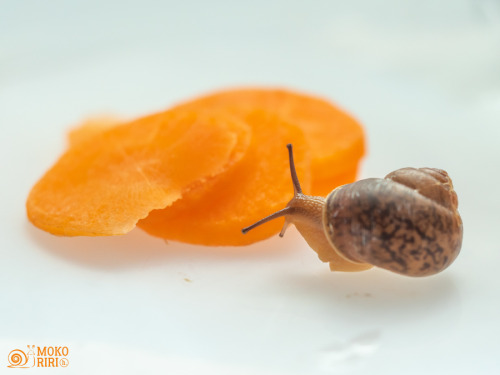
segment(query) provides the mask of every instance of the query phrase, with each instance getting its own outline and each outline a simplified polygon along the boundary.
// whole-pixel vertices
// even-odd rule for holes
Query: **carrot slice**
[[[354,162],[350,162],[346,160],[345,167],[347,168],[344,172],[325,177],[321,179],[313,179],[313,183],[311,189],[312,195],[323,196],[325,197],[332,191],[337,187],[342,185],[351,183],[355,181],[357,176],[358,168],[358,161]]]
[[[269,111],[278,115],[288,122],[298,126],[304,133],[307,146],[311,152],[312,186],[311,194],[324,196],[339,185],[355,181],[358,162],[365,153],[364,131],[360,124],[351,116],[328,101],[312,96],[280,89],[242,88],[218,92],[178,105],[181,108],[223,110],[230,113],[245,113],[258,109]]]
[[[139,219],[146,217],[151,210],[163,208],[170,205],[195,186],[225,171],[243,157],[250,140],[249,127],[238,120],[227,118],[222,114],[182,111],[168,111],[147,117],[97,133],[87,139],[82,139],[73,145],[31,190],[27,202],[27,213],[31,222],[40,228],[53,234],[73,236],[78,235],[90,236],[123,234],[133,229]]]
[[[252,111],[244,118],[254,132],[249,148],[243,158],[225,173],[218,176],[214,184],[190,191],[172,205],[164,209],[152,211],[147,218],[139,221],[138,226],[154,236],[195,244],[212,245],[246,245],[269,237],[277,232],[283,224],[280,220],[275,220],[245,235],[240,232],[242,228],[283,207],[293,197],[293,189],[289,170],[286,143],[293,143],[296,157],[296,167],[304,190],[309,190],[311,178],[308,150],[304,145],[304,135],[300,129],[282,120],[279,116],[263,111]]]
[[[318,98],[285,90],[248,88],[218,92],[177,106],[172,110],[123,124],[112,118],[91,119],[69,134],[70,148],[57,163],[34,187],[27,201],[28,216],[34,224],[51,233],[65,235],[110,235],[127,233],[136,225],[156,236],[195,244],[214,245],[245,245],[268,237],[279,231],[280,221],[273,221],[243,236],[241,228],[285,206],[292,195],[287,156],[284,146],[293,142],[296,156],[296,166],[305,192],[315,195],[326,195],[336,186],[354,181],[359,160],[364,153],[364,133],[360,125],[350,116],[330,103]]]

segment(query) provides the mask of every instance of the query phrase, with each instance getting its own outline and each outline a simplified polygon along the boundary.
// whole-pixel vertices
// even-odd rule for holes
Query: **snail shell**
[[[23,367],[27,364],[28,360],[28,358],[24,351],[17,349],[15,349],[10,352],[8,356],[8,360],[10,364],[10,365],[6,367]]]
[[[403,168],[390,173],[383,179],[367,179],[337,188],[327,197],[323,217],[323,222],[327,237],[337,252],[353,262],[366,263],[408,276],[428,276],[441,271],[450,265],[458,255],[461,247],[463,231],[462,222],[457,210],[458,202],[451,180],[444,170],[430,168]]]

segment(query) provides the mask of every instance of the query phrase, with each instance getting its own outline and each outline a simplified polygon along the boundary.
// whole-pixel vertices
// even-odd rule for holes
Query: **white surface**
[[[499,174],[500,156],[500,1],[292,1],[212,2],[95,1],[49,2],[24,1],[2,2],[0,16],[0,100],[2,199],[0,245],[0,373],[16,371],[6,367],[8,351],[28,345],[69,346],[69,366],[60,373],[276,374],[462,374],[499,372],[500,318]],[[280,85],[312,92],[332,99],[359,117],[368,131],[369,152],[363,164],[362,177],[379,176],[402,166],[433,166],[449,170],[458,191],[465,232],[462,254],[445,273],[425,279],[410,279],[377,270],[354,274],[330,273],[292,229],[284,239],[275,238],[247,248],[217,249],[165,243],[137,230],[122,238],[57,238],[33,228],[25,218],[24,203],[30,188],[63,150],[66,129],[87,116],[104,112],[136,117],[210,90],[242,84]]]

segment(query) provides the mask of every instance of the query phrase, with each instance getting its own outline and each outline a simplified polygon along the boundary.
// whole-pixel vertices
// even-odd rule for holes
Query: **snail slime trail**
[[[295,169],[292,145],[288,144],[288,148],[294,195],[286,207],[243,229],[244,234],[258,226],[279,217],[285,217],[285,223],[279,236],[283,236],[288,225],[293,223],[311,248],[315,250],[322,261],[329,262],[331,271],[362,271],[375,266],[407,276],[428,276],[438,273],[448,267],[458,256],[462,244],[463,230],[462,220],[458,212],[458,201],[451,179],[444,170],[432,168],[403,168],[392,172],[383,178],[371,178],[362,180],[336,188],[326,198],[303,195]]]

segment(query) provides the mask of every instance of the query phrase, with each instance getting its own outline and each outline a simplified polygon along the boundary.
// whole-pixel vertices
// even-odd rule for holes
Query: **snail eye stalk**
[[[242,229],[242,233],[245,234],[249,231],[259,226],[277,218],[285,216],[291,214],[295,211],[294,207],[287,206],[283,209],[276,212],[266,217],[247,227]],[[293,155],[293,148],[292,144],[287,144],[289,159],[290,172],[294,190],[294,198],[302,194],[302,190],[300,184],[296,171]],[[282,238],[287,227],[289,223],[285,222],[285,223],[279,235]]]

